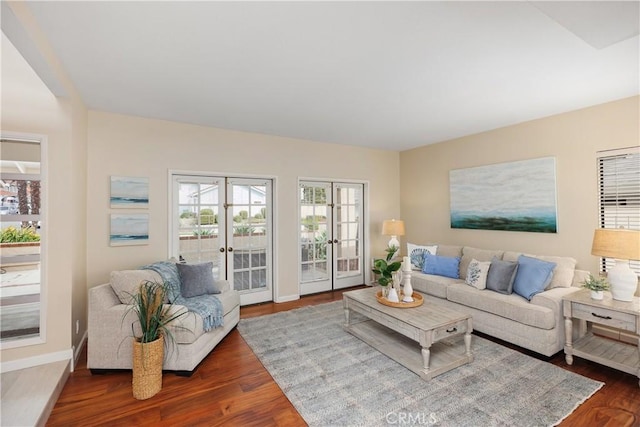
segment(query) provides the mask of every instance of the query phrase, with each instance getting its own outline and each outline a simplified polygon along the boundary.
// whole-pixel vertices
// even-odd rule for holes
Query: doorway
[[[253,304],[273,300],[272,279],[272,234],[272,181],[268,179],[244,178],[177,174],[172,176],[173,186],[172,255],[184,262],[192,263],[213,262],[213,270],[214,278],[228,280],[233,288],[240,293],[241,305]]]
[[[300,247],[299,258],[300,295],[302,295],[355,286],[365,283],[364,258],[364,184],[333,181],[301,181],[299,187],[299,237]]]

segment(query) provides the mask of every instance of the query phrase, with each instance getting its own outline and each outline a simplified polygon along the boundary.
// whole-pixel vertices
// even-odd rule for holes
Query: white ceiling
[[[89,108],[98,110],[326,142],[403,150],[639,94],[639,1],[553,2],[203,2],[134,2],[29,2],[29,7]]]

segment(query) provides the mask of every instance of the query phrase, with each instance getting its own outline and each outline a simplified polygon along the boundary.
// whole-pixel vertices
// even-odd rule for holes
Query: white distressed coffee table
[[[345,330],[415,373],[425,380],[429,380],[436,376],[474,360],[471,348],[472,319],[470,315],[430,303],[427,298],[421,306],[409,308],[399,308],[387,306],[378,302],[376,298],[376,288],[366,288],[343,293],[343,299],[345,318]],[[367,317],[364,321],[354,322],[351,315],[352,310]]]

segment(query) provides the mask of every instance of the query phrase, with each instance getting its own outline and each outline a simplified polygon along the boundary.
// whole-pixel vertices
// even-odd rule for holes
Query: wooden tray
[[[422,305],[424,301],[422,295],[416,292],[413,293],[412,296],[415,300],[412,302],[392,302],[388,300],[384,297],[382,297],[382,291],[378,291],[376,294],[377,301],[382,304],[387,306],[399,308],[407,308],[416,307]]]

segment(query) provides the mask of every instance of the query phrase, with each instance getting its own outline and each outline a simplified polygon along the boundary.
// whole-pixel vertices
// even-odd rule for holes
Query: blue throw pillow
[[[459,277],[459,269],[460,257],[452,257],[433,255],[426,251],[424,255],[423,273],[448,277],[458,279]]]
[[[513,289],[514,292],[530,301],[534,295],[543,291],[546,289],[553,277],[553,271],[556,266],[556,263],[541,260],[523,255],[518,257],[518,267]]]

